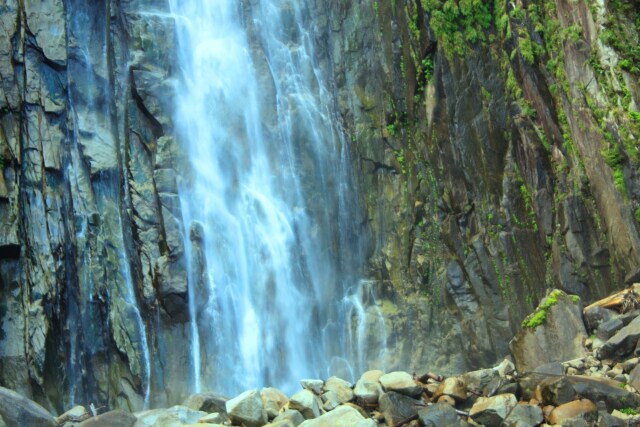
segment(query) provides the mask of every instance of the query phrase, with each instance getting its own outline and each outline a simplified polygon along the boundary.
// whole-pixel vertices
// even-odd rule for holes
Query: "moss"
[[[526,328],[530,328],[534,329],[544,323],[546,319],[546,310],[539,310],[534,313],[526,318],[522,323],[522,327]]]
[[[566,294],[562,291],[557,289],[552,291],[538,307],[534,313],[526,317],[522,324],[522,328],[530,328],[534,329],[539,326],[545,322],[548,310],[552,307],[557,304],[558,300],[566,296]]]
[[[632,416],[639,415],[640,415],[640,413],[637,409],[631,408],[622,408],[618,410],[624,414]]]
[[[422,0],[423,9],[430,14],[430,25],[449,58],[454,55],[463,56],[467,50],[467,43],[472,44],[486,41],[485,31],[489,29],[493,20],[493,16],[491,12],[491,5],[481,0]]]
[[[576,295],[572,295],[571,298],[572,302],[575,304],[579,303],[580,302],[580,298]]]

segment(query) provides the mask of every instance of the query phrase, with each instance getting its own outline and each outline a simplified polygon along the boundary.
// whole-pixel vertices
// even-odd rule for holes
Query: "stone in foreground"
[[[563,377],[552,377],[544,380],[539,384],[540,393],[544,403],[558,405],[564,404],[582,397],[590,400],[596,402],[602,401],[606,406],[608,411],[629,407],[634,408],[640,406],[640,396],[635,393],[631,393],[621,388],[617,382],[608,379],[588,377],[584,376],[565,376]]]
[[[79,427],[131,427],[138,424],[136,422],[137,420],[135,416],[127,412],[120,410],[113,410],[88,419],[76,425]]]
[[[384,375],[379,378],[379,381],[385,391],[388,392],[392,391],[409,396],[419,396],[422,392],[422,387],[415,382],[413,378],[409,373],[401,371],[396,371]]]
[[[67,422],[75,422],[77,423],[85,420],[90,417],[90,416],[85,407],[78,405],[72,408],[55,419],[59,425],[63,425]]]
[[[509,344],[518,372],[522,374],[533,371],[538,366],[553,362],[559,362],[576,359],[587,355],[583,343],[588,336],[582,318],[582,309],[579,301],[559,290],[554,290],[547,297],[543,299],[534,313],[526,318],[523,323],[523,327]],[[543,351],[539,349],[553,349],[553,351]]]
[[[0,387],[0,415],[8,426],[21,426],[44,427],[56,427],[57,423],[54,417],[43,407],[12,390]]]
[[[463,401],[467,399],[467,390],[466,385],[462,377],[451,377],[444,380],[437,389],[434,397],[438,398],[443,395],[452,397],[455,401],[459,402]]]
[[[584,420],[588,423],[595,423],[598,417],[598,413],[596,405],[588,399],[580,399],[559,406],[554,409],[549,416],[549,423],[562,425],[564,423],[570,420],[576,420],[580,419]]]
[[[353,427],[366,420],[357,410],[349,406],[343,405],[330,412],[327,413],[317,418],[303,422],[299,427]]]
[[[511,411],[500,427],[513,427],[536,426],[541,424],[544,419],[542,409],[538,406],[525,403],[518,403]]]
[[[426,427],[455,426],[461,425],[462,421],[453,407],[444,403],[439,403],[419,410],[418,413],[419,419],[422,425]]]
[[[198,422],[198,420],[207,415],[206,412],[194,410],[184,406],[177,405],[170,408],[166,408],[149,410],[137,414],[137,421],[134,425],[134,427],[161,427],[188,424],[194,424]],[[102,427],[102,424],[97,424],[96,427]]]
[[[248,427],[260,427],[264,425],[268,422],[267,417],[267,412],[264,408],[260,393],[256,390],[249,390],[226,402],[226,411],[231,421],[235,424],[242,424]]]
[[[379,378],[385,374],[381,371],[368,371],[363,374],[356,384],[354,391],[355,396],[368,404],[374,404],[378,402],[378,398],[383,393],[382,388],[379,382]]]
[[[292,409],[287,409],[277,416],[273,421],[274,424],[280,422],[288,421],[295,426],[297,426],[304,422],[304,418],[300,412],[296,410]]]
[[[352,389],[352,385],[348,382],[344,380],[337,377],[333,376],[326,381],[324,385],[324,390],[327,392],[331,391],[335,393],[338,399],[342,403],[346,403],[354,399],[354,394]]]
[[[208,392],[194,394],[185,399],[182,405],[198,411],[203,411],[209,413],[219,412],[222,413],[226,413],[225,404],[229,397],[216,393]]]
[[[289,408],[299,411],[305,419],[311,419],[319,417],[321,414],[321,406],[322,404],[320,400],[314,393],[309,390],[303,390],[292,396],[289,402]]]
[[[260,393],[263,403],[264,408],[266,409],[268,418],[273,419],[278,416],[282,408],[286,405],[288,401],[288,397],[281,391],[275,388],[267,387],[269,388],[263,388]]]
[[[393,426],[411,417],[416,416],[420,408],[424,407],[424,403],[420,401],[399,393],[393,392],[388,392],[379,397],[379,410],[383,415],[388,425]]]
[[[305,379],[300,381],[300,383],[303,388],[311,391],[317,395],[321,395],[322,394],[324,382],[322,380],[316,379]]]
[[[605,343],[598,351],[598,358],[603,359],[613,357],[620,358],[628,355],[633,351],[640,338],[640,316],[639,316],[614,334],[611,338],[608,339]]]
[[[479,397],[469,412],[470,417],[477,423],[490,427],[498,427],[517,404],[517,398],[512,394],[502,394],[497,396],[487,397]]]

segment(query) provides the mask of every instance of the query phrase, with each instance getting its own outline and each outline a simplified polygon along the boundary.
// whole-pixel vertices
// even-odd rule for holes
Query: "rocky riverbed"
[[[177,406],[149,410],[132,414],[121,410],[105,411],[101,408],[77,406],[56,418],[34,402],[8,389],[0,388],[0,426],[67,427],[157,427],[192,426],[301,427],[450,426],[520,427],[557,425],[610,427],[640,426],[640,342],[640,284],[583,309],[580,298],[553,290],[524,321],[520,331],[511,342],[511,354],[496,366],[445,378],[435,373],[384,372],[377,370],[366,371],[355,384],[336,377],[325,379],[304,379],[300,381],[301,390],[290,397],[275,388],[252,389],[232,398],[211,392],[194,394]]]

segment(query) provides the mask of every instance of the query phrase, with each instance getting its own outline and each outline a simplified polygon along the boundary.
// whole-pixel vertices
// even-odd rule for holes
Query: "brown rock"
[[[446,395],[442,395],[437,399],[437,403],[444,403],[455,407],[456,402],[455,401],[451,396]]]
[[[585,399],[579,399],[556,407],[551,413],[548,418],[549,424],[561,424],[565,421],[573,419],[583,419],[588,422],[595,422],[597,419],[597,408],[595,404],[589,400]]]
[[[450,396],[459,402],[467,399],[467,392],[466,385],[464,381],[461,377],[450,377],[443,381],[438,388],[434,396],[435,398],[439,398],[440,396],[445,395]]]

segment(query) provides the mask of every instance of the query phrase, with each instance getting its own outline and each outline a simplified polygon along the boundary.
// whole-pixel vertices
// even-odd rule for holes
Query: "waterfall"
[[[253,2],[189,0],[170,0],[170,7],[176,21],[181,82],[177,96],[176,123],[178,138],[189,159],[189,172],[179,184],[188,268],[191,314],[193,382],[197,391],[201,387],[232,393],[267,384],[293,393],[298,387],[298,379],[327,376],[333,359],[346,360],[346,319],[342,301],[345,290],[358,274],[359,244],[353,222],[354,191],[349,172],[349,155],[337,122],[323,75],[315,64],[307,11],[302,2],[279,0]]]

